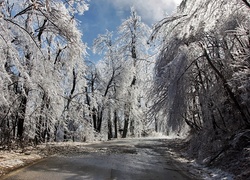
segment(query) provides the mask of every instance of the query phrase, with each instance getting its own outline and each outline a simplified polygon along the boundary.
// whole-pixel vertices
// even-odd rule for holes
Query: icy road
[[[163,139],[128,139],[123,140],[118,140],[95,144],[85,145],[85,151],[79,152],[72,152],[47,158],[33,165],[23,168],[11,173],[2,179],[9,180],[78,180],[82,179],[101,180],[174,180],[193,179],[171,159],[169,154],[166,150],[167,146]]]

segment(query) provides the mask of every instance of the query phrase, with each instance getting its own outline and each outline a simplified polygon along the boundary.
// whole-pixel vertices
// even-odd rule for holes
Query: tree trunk
[[[97,128],[97,132],[101,132],[101,129],[103,117],[104,106],[103,108],[102,106],[101,111],[98,118]]]
[[[118,136],[118,124],[117,126],[118,120],[117,113],[115,110],[114,115],[114,127],[115,131],[114,138],[117,138]]]
[[[131,136],[135,136],[135,122],[133,118],[131,118],[130,123],[130,134]]]
[[[73,81],[72,88],[70,92],[70,93],[66,107],[66,110],[69,110],[69,106],[72,100],[72,97],[74,93],[76,85],[76,81],[77,77],[74,67],[73,69]]]
[[[113,139],[112,128],[112,123],[110,119],[108,121],[108,138],[110,141],[112,137]]]
[[[97,119],[96,110],[94,107],[92,110],[92,116],[93,122],[94,130],[97,130]]]
[[[122,138],[126,138],[128,130],[129,120],[129,112],[125,112],[124,125],[123,131]]]
[[[64,141],[67,141],[68,139],[68,135],[66,134],[68,134],[66,129],[64,129]]]
[[[27,97],[23,95],[22,97],[20,106],[18,115],[17,130],[17,134],[20,140],[23,138],[24,124],[25,114],[27,101]]]
[[[155,116],[155,132],[158,132],[158,120]]]

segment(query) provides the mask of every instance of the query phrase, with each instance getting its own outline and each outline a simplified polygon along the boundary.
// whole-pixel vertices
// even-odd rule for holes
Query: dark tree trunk
[[[54,140],[56,143],[57,139],[57,134],[59,127],[58,125],[57,127],[57,123],[54,127],[54,133],[53,131],[54,135]]]
[[[50,127],[48,119],[48,117],[46,117],[45,133],[45,136],[48,136],[46,137],[48,142],[50,139]],[[50,107],[50,100],[47,96],[46,107],[49,111]]]
[[[18,119],[18,113],[16,113],[16,117],[12,119],[15,119],[12,121],[13,131],[12,129],[13,137],[16,137],[16,130]]]
[[[64,141],[67,141],[68,138],[67,133],[68,135],[66,128],[64,131]]]
[[[112,127],[112,123],[110,119],[108,121],[108,138],[110,141],[112,137],[113,139]]]
[[[72,97],[74,93],[76,85],[76,81],[77,77],[74,67],[73,69],[73,82],[72,87],[68,100],[66,107],[67,110],[69,110],[69,106],[71,101],[72,101]]]
[[[128,130],[129,120],[129,113],[127,112],[125,113],[124,126],[123,131],[122,138],[126,138]]]
[[[103,112],[104,108],[102,106],[101,111],[98,118],[97,128],[97,132],[101,132],[101,129],[103,117]]]
[[[17,136],[18,134],[19,139],[22,139],[23,135],[23,131],[24,119],[23,118],[19,118],[18,121],[17,132]]]
[[[26,96],[22,96],[21,102],[18,114],[17,129],[17,134],[20,140],[21,139],[23,138],[24,124],[25,112],[26,110],[27,98]]]
[[[92,110],[92,116],[93,122],[94,130],[97,130],[97,119],[96,110],[94,107]]]
[[[130,123],[130,130],[131,136],[134,136],[135,134],[135,124],[134,126],[135,122],[134,124],[134,119],[131,118]]]
[[[90,117],[92,117],[94,130],[97,130],[97,116],[96,112],[97,114],[96,109],[94,106],[92,109],[92,116],[90,112]],[[85,87],[86,97],[86,102],[88,106],[89,111],[91,111],[90,108],[91,108],[90,105],[90,98],[88,94],[88,89],[89,88]],[[93,86],[91,89],[93,90]]]
[[[155,116],[155,131],[158,132],[159,131],[158,128],[158,120]]]
[[[118,136],[118,124],[117,126],[118,120],[117,113],[115,110],[114,115],[114,129],[115,131],[114,138],[117,138]]]

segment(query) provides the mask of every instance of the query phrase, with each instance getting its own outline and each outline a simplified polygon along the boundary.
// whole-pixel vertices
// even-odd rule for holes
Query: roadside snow
[[[183,139],[186,137],[181,137],[175,134],[167,135],[169,136],[162,134],[164,133],[158,132],[153,132],[147,137],[145,138],[152,139],[175,139],[180,138],[178,139]]]
[[[31,148],[25,151],[25,152],[20,150],[12,151],[0,151],[0,177],[5,174],[12,170],[23,166],[27,164],[43,158],[43,157],[38,151],[34,149],[30,150]]]
[[[213,168],[209,168],[204,165],[196,163],[196,161],[195,160],[191,160],[186,157],[185,154],[181,153],[174,152],[174,150],[170,148],[170,149],[166,151],[171,155],[172,158],[181,164],[181,168],[186,169],[186,171],[197,176],[197,175],[202,178],[200,179],[207,180],[234,180],[234,175],[230,174],[219,169]],[[177,141],[179,140],[177,139],[173,139]]]
[[[8,160],[0,162],[0,167],[9,168],[10,168],[14,167],[18,165],[18,166],[24,164],[24,162],[19,159],[12,159]]]

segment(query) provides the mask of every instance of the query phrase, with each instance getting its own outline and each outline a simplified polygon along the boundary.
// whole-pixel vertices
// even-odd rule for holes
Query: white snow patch
[[[0,162],[0,167],[10,168],[15,167],[18,165],[18,166],[24,164],[24,162],[22,160],[18,159],[12,159],[8,160]]]
[[[162,139],[184,139],[187,137],[183,135],[183,136],[178,135],[175,133],[171,133],[170,135],[166,135],[160,132],[155,132],[155,131],[151,133],[149,137],[149,138]]]
[[[45,144],[44,145],[44,149],[46,145],[47,146],[55,146],[53,147],[60,146],[58,147],[65,146],[84,146],[92,144],[96,144],[104,142],[102,141],[98,141],[82,142],[77,142],[70,141],[66,142],[49,142]]]
[[[22,150],[17,150],[15,151],[0,151],[0,177],[6,173],[11,169],[20,167],[30,162],[41,159],[42,157],[43,156],[39,155],[39,151],[36,150],[23,152]]]
[[[169,138],[169,136],[167,136],[160,132],[155,132],[155,131],[151,133],[149,137],[152,138],[160,139],[159,138],[161,139],[162,138]]]

